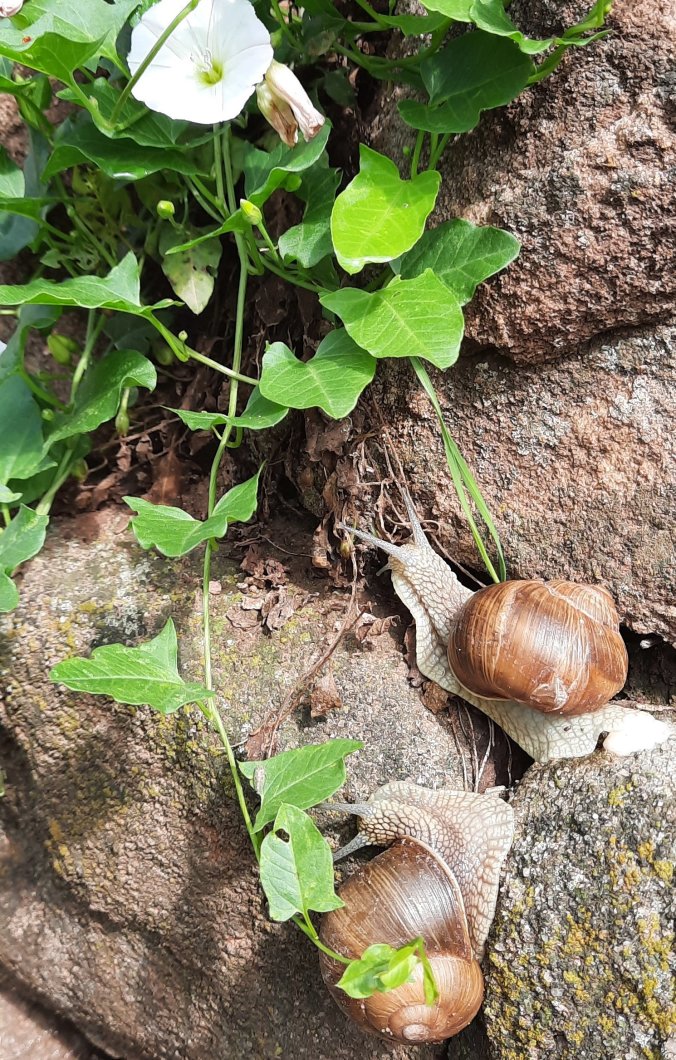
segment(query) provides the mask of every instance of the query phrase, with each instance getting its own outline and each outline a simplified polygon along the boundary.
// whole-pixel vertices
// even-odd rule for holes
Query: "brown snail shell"
[[[399,948],[422,933],[439,991],[439,998],[432,1007],[425,1004],[422,971],[419,967],[413,981],[386,993],[377,993],[366,999],[353,999],[335,986],[343,971],[341,964],[322,954],[320,960],[322,975],[332,995],[342,1009],[365,1029],[385,1037],[411,1042],[438,1042],[456,1034],[470,1022],[480,1007],[483,997],[483,978],[479,964],[473,957],[460,889],[452,874],[432,852],[414,841],[402,840],[383,852],[349,878],[339,892],[346,906],[323,916],[320,937],[326,945],[352,959],[357,958],[376,940]]]
[[[524,703],[544,713],[575,715],[594,712],[608,703],[625,683],[628,665],[627,651],[619,632],[619,619],[611,596],[604,588],[557,580],[547,582],[513,580],[489,586],[473,594],[458,611],[451,625],[448,647],[449,664],[457,679],[473,693],[487,699],[502,698]]]
[[[352,999],[336,986],[344,967],[329,956],[320,955],[321,974],[338,1005],[367,1031],[405,1042],[439,1042],[459,1032],[473,1019],[483,999],[483,979],[479,963],[494,913],[501,868],[513,838],[512,808],[494,794],[425,789],[409,782],[392,782],[378,789],[366,803],[350,807],[337,803],[335,809],[352,811],[361,817],[361,833],[346,849],[370,843],[393,845],[357,871],[338,889],[345,906],[323,915],[319,936],[326,946],[351,959],[360,958],[367,947],[380,942],[398,948],[422,936],[439,991],[439,998],[431,1007],[425,1003],[422,970],[418,968],[412,981],[364,999]]]

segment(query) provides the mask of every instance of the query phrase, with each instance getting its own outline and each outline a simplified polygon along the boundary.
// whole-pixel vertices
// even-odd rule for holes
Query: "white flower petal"
[[[257,16],[249,0],[203,0],[176,29],[154,58],[133,89],[133,95],[151,108],[174,118],[209,124],[230,120],[238,115],[269,67],[273,56],[269,33]],[[161,0],[144,15],[133,31],[128,63],[133,75],[162,34],[185,5],[185,0]],[[210,71],[222,73],[219,79],[209,83],[203,75]]]

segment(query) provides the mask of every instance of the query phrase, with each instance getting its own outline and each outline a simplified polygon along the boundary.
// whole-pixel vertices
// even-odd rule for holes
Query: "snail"
[[[431,1006],[425,1003],[422,969],[418,965],[410,981],[395,989],[356,1000],[336,986],[344,967],[332,958],[320,953],[321,974],[337,1004],[364,1029],[387,1038],[413,1043],[440,1042],[462,1030],[476,1014],[483,1000],[483,977],[479,963],[494,914],[501,868],[513,838],[513,810],[494,793],[426,789],[409,782],[393,782],[380,787],[365,804],[332,804],[326,808],[358,814],[362,831],[337,857],[366,844],[393,844],[349,877],[337,892],[346,905],[323,916],[319,936],[324,945],[351,959],[359,958],[372,943],[387,943],[397,949],[422,935],[440,996]]]
[[[563,581],[506,581],[475,592],[463,586],[449,567],[430,547],[408,494],[404,495],[413,535],[412,541],[399,547],[339,522],[338,527],[385,551],[395,590],[416,621],[416,654],[419,671],[445,689],[481,709],[536,761],[586,756],[595,750],[600,735],[607,733],[603,748],[621,756],[655,746],[672,736],[673,728],[644,711],[609,702],[626,681],[628,658],[619,631],[619,619],[610,594],[604,588]]]

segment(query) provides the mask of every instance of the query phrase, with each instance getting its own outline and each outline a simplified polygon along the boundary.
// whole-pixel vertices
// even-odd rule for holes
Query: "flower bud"
[[[80,347],[72,338],[52,332],[47,339],[47,346],[54,360],[61,365],[69,365],[73,354],[79,352]]]
[[[156,212],[159,218],[166,220],[174,218],[175,212],[175,208],[173,202],[164,199],[159,201],[156,206]]]
[[[261,211],[256,205],[245,199],[240,199],[240,208],[247,222],[253,226],[259,225],[262,219],[262,215]]]
[[[296,144],[298,126],[291,109],[285,101],[274,94],[265,81],[256,87],[257,100],[260,111],[282,140],[287,146],[292,147]]]
[[[290,107],[306,142],[315,137],[325,123],[325,117],[316,110],[301,83],[294,73],[285,65],[273,60],[265,75],[265,82],[275,98],[277,108],[283,101]]]
[[[5,2],[0,2],[0,17],[11,17],[19,13],[23,6],[24,0],[5,0]]]
[[[124,437],[128,434],[130,426],[130,420],[126,409],[120,409],[115,419],[115,428],[119,437]]]
[[[73,467],[71,470],[71,475],[77,480],[82,482],[85,481],[88,475],[89,471],[88,465],[84,459],[80,459]]]

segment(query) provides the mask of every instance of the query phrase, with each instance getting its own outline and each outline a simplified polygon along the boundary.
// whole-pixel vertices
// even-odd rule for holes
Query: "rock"
[[[105,1060],[104,1056],[86,1043],[80,1036],[37,1005],[24,999],[7,983],[0,978],[0,1055],[6,1060]]]
[[[517,821],[517,835],[507,863],[490,942],[484,1015],[492,1060],[546,1060],[562,1057],[590,1060],[663,1058],[667,1040],[676,1033],[674,926],[676,919],[676,782],[673,769],[673,748],[670,744],[620,763],[606,755],[530,768],[512,801]]]
[[[464,359],[444,374],[432,373],[445,418],[482,491],[503,541],[509,577],[558,577],[606,584],[616,599],[623,622],[638,632],[655,634],[676,643],[676,567],[674,563],[673,528],[676,497],[676,444],[673,427],[676,404],[676,328],[659,328],[652,332],[633,332],[596,340],[564,360],[535,366],[513,363],[494,353]],[[380,426],[401,461],[405,478],[419,513],[452,558],[477,569],[478,555],[450,480],[438,427],[428,401],[407,367],[389,364],[376,377],[364,408],[364,422]],[[377,484],[370,506],[366,486],[370,477],[378,484],[389,472],[377,436],[367,442],[366,459],[357,460],[363,448],[364,423],[354,420],[355,453],[342,459],[342,465],[360,468],[360,482],[344,487],[353,497],[343,517],[367,527],[372,518],[381,526],[377,506],[381,491]],[[397,489],[388,490],[393,503],[398,504]]]
[[[533,361],[570,351],[603,331],[661,323],[672,318],[676,299],[676,228],[670,202],[676,159],[676,140],[671,123],[674,94],[672,67],[676,12],[670,0],[617,0],[608,19],[611,35],[585,49],[571,49],[553,76],[527,91],[507,108],[484,114],[476,130],[456,139],[441,163],[444,179],[436,213],[439,222],[459,215],[473,222],[504,227],[522,240],[521,257],[501,276],[482,286],[467,313],[467,335],[482,346],[494,346],[509,357]],[[543,37],[579,19],[589,8],[588,0],[514,0],[509,15],[530,36]],[[373,127],[373,145],[386,153],[412,142],[413,135],[380,99]]]
[[[127,516],[114,511],[53,526],[45,550],[22,575],[20,610],[0,625],[0,668],[4,673],[0,733],[6,795],[0,802],[0,964],[29,991],[71,1020],[108,1053],[128,1060],[273,1058],[433,1060],[442,1049],[392,1048],[350,1026],[324,990],[312,947],[293,927],[269,923],[223,756],[196,712],[187,710],[168,717],[59,689],[47,680],[50,667],[69,653],[86,653],[99,644],[149,638],[172,613],[180,634],[182,665],[187,677],[200,677],[199,555],[179,563],[142,551],[125,531]],[[449,716],[430,714],[407,680],[408,668],[390,631],[363,643],[349,636],[332,658],[332,671],[343,705],[314,720],[302,709],[282,725],[280,749],[339,736],[362,738],[366,746],[350,763],[347,798],[363,797],[385,780],[408,777],[421,783],[462,785],[462,773]],[[285,585],[289,598],[303,602],[278,630],[235,625],[227,614],[244,599],[237,587],[244,573],[220,550],[211,575],[222,590],[212,596],[215,679],[232,742],[244,741],[337,633],[348,599],[311,574],[307,560],[296,560]],[[267,533],[284,539],[286,552],[310,552],[307,536],[297,540],[285,525]],[[271,548],[262,555],[290,562],[284,553]],[[342,840],[355,831],[352,823],[339,826]]]

